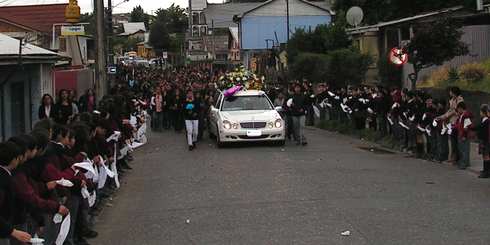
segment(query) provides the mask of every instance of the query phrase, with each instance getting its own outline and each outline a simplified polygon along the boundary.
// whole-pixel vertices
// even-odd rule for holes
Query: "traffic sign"
[[[78,36],[85,35],[85,29],[83,25],[63,25],[65,26],[61,26],[61,35],[64,36]]]
[[[109,74],[113,74],[112,75],[117,73],[117,68],[114,66],[109,66],[107,69],[107,73]]]
[[[392,49],[389,54],[389,62],[390,62],[395,65],[400,66],[401,66],[407,63],[408,61],[409,56],[407,52],[403,49],[401,49],[396,47]]]

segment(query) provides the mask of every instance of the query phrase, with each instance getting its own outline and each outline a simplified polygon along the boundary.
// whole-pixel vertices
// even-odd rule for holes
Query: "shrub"
[[[473,82],[480,81],[486,76],[487,72],[485,68],[482,64],[476,63],[467,63],[469,64],[462,65],[459,70],[460,70],[459,74],[461,78],[469,82]]]
[[[295,59],[293,63],[289,66],[289,72],[291,77],[297,79],[301,79],[305,78],[313,82],[321,82],[325,80],[329,59],[327,55],[322,54],[308,53],[300,53]]]
[[[456,68],[452,67],[448,70],[448,75],[447,82],[452,83],[453,83],[459,80],[460,79],[458,70]]]
[[[372,63],[372,59],[369,55],[365,54],[361,54],[359,50],[355,49],[340,49],[328,53],[329,59],[327,74],[327,80],[339,87],[344,87],[347,85],[352,85],[359,84],[364,81],[366,73],[370,64]]]
[[[399,87],[401,84],[402,72],[402,68],[398,66],[392,64],[387,60],[389,59],[382,58],[378,60],[379,74],[380,83],[383,85],[390,87],[395,86]]]
[[[427,83],[432,86],[438,86],[449,79],[449,71],[450,71],[449,67],[445,66],[435,70],[430,74],[428,78]]]

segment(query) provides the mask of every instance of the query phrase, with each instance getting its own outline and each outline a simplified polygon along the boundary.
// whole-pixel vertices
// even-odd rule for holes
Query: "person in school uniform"
[[[29,233],[33,235],[39,231],[39,228],[44,226],[43,215],[46,213],[53,215],[57,213],[68,213],[68,209],[55,200],[50,193],[55,189],[57,185],[55,181],[44,183],[40,178],[43,167],[43,156],[49,140],[47,133],[36,131],[31,134],[35,141],[36,153],[32,159],[27,160],[24,164],[14,171],[13,180],[14,190],[18,198],[24,205],[16,205],[20,212],[25,212],[25,216],[21,223],[27,223]]]
[[[480,113],[481,121],[479,125],[478,125],[476,129],[479,142],[479,152],[482,156],[483,164],[483,168],[480,173],[479,178],[489,178],[490,176],[490,125],[489,114],[490,108],[488,104],[483,104],[480,108]]]
[[[456,109],[459,117],[458,118],[455,126],[457,130],[457,139],[458,153],[459,159],[458,157],[457,165],[459,169],[463,170],[470,166],[470,139],[469,139],[471,131],[473,127],[473,123],[472,121],[473,117],[471,113],[467,109],[465,102],[460,102]]]
[[[0,245],[10,245],[10,240],[11,238],[23,243],[28,243],[31,239],[31,235],[27,232],[15,229],[13,224],[16,205],[15,201],[16,197],[13,190],[12,177],[12,171],[17,168],[22,161],[23,153],[15,143],[11,142],[7,142],[3,143],[0,143]]]
[[[445,100],[438,100],[436,104],[436,113],[437,117],[433,122],[434,129],[437,136],[437,153],[436,160],[441,163],[448,160],[449,154],[449,142],[448,138],[449,136],[448,131],[446,126],[448,121],[444,119],[443,115],[447,112]]]
[[[199,114],[201,110],[200,106],[200,102],[195,99],[194,94],[192,90],[187,91],[186,99],[184,105],[184,116],[187,134],[187,141],[190,151],[196,148],[196,143],[198,139],[199,121]]]

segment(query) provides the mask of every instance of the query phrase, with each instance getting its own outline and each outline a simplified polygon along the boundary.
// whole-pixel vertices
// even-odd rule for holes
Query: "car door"
[[[221,93],[218,98],[215,102],[215,104],[211,106],[210,115],[210,119],[211,125],[210,129],[212,133],[216,135],[217,133],[218,121],[220,120],[219,115],[220,107],[222,103],[221,102],[223,96]]]

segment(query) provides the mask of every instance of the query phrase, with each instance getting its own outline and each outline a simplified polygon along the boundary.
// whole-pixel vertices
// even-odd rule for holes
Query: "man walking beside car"
[[[304,135],[304,131],[306,116],[305,118],[306,112],[307,100],[306,96],[302,93],[301,89],[302,89],[300,84],[295,84],[294,89],[294,93],[290,99],[287,103],[291,110],[292,121],[293,125],[294,139],[297,143],[297,145],[301,145],[305,146],[307,143],[306,139]]]

